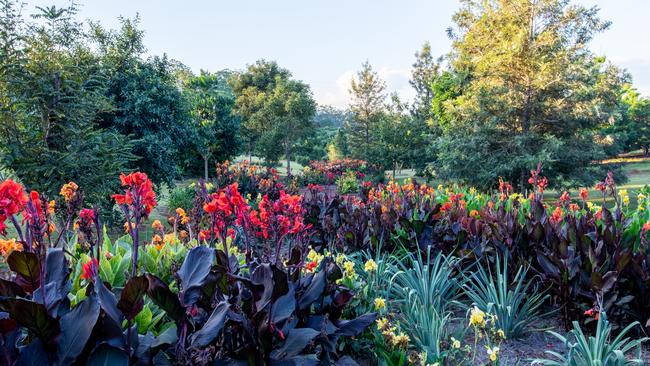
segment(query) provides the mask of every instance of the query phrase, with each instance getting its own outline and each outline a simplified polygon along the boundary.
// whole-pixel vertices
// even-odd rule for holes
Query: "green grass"
[[[610,163],[622,164],[622,168],[627,176],[628,181],[617,186],[617,189],[627,189],[630,199],[630,207],[637,207],[637,197],[638,191],[646,185],[650,185],[650,157],[644,157],[636,155],[624,155],[618,158],[605,161],[604,164],[612,164]],[[602,193],[591,187],[589,190],[589,197],[588,201],[598,205],[602,204]],[[548,200],[556,200],[562,192],[556,191],[550,191],[545,195]],[[569,192],[572,198],[578,198],[578,190],[570,190]],[[613,205],[614,199],[607,196],[606,201],[606,205]]]
[[[277,169],[279,175],[283,177],[287,175],[287,160],[280,160],[275,168]],[[292,174],[295,175],[303,171],[303,165],[300,164],[294,161],[291,161]],[[264,165],[264,159],[254,156],[250,159],[253,165]],[[233,161],[239,163],[250,160],[247,155],[241,155],[236,157]]]

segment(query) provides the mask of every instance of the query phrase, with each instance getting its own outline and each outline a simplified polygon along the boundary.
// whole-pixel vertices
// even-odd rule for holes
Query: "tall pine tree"
[[[352,80],[349,91],[352,98],[350,105],[351,116],[345,125],[349,136],[348,140],[351,154],[354,157],[375,163],[379,163],[379,157],[375,156],[377,128],[385,111],[385,94],[386,84],[372,68],[369,62],[367,61],[362,64],[362,68]]]

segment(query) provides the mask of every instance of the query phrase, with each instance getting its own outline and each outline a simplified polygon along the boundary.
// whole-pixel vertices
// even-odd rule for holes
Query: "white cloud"
[[[314,87],[314,93],[316,101],[320,104],[327,105],[331,105],[340,108],[348,108],[350,99],[349,91],[351,79],[356,75],[356,71],[348,70],[338,76],[333,84],[324,85],[320,88]],[[386,82],[387,86],[387,96],[395,91],[404,101],[413,99],[414,91],[408,82],[410,78],[410,69],[394,69],[384,66],[376,69],[380,78]]]

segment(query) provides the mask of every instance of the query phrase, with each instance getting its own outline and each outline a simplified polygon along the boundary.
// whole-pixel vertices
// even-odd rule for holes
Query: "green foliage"
[[[186,157],[183,166],[186,173],[195,174],[203,169],[204,178],[208,179],[210,167],[209,160],[223,161],[231,159],[239,153],[241,142],[239,138],[239,118],[232,113],[235,97],[227,82],[233,73],[227,70],[211,73],[202,70],[198,76],[189,76],[184,83],[183,93],[189,102],[191,113],[190,131],[191,136],[188,142],[189,147],[184,151]],[[201,157],[204,163],[197,167],[197,156]]]
[[[404,299],[407,303],[416,303],[425,308],[431,307],[440,314],[445,314],[452,302],[457,298],[460,288],[459,280],[453,271],[458,260],[452,257],[447,257],[440,253],[434,254],[430,247],[423,256],[420,252],[407,254],[405,258],[399,262],[396,272],[392,274],[391,285],[391,291],[394,298]]]
[[[611,153],[613,154],[636,149],[642,149],[645,156],[648,156],[650,149],[650,99],[642,97],[639,93],[628,85],[623,90],[621,97],[620,118],[612,124],[605,127],[602,132],[605,136],[602,138],[607,141],[613,139]]]
[[[615,113],[619,91],[627,76],[614,66],[593,55],[586,46],[594,35],[606,29],[609,24],[597,18],[597,9],[571,5],[561,0],[493,2],[466,0],[463,7],[454,16],[458,33],[453,34],[453,48],[450,58],[451,73],[440,83],[444,94],[434,97],[434,112],[444,117],[443,133],[438,146],[436,172],[441,178],[462,180],[476,186],[488,187],[500,176],[517,183],[524,189],[526,174],[537,162],[542,162],[551,181],[557,186],[591,185],[606,169],[592,164],[606,156],[602,145],[595,138],[596,132]]]
[[[331,127],[319,127],[313,129],[310,133],[298,140],[296,144],[294,155],[297,162],[304,166],[308,165],[311,161],[327,159],[328,153],[328,145],[336,135],[338,130],[335,130]]]
[[[495,273],[479,264],[477,270],[466,277],[462,287],[465,294],[474,305],[489,314],[496,315],[495,326],[503,331],[507,339],[519,338],[530,330],[530,326],[541,317],[539,313],[540,308],[549,297],[542,291],[538,291],[538,286],[532,286],[527,277],[528,269],[520,267],[511,279],[506,256],[502,261],[497,255]]]
[[[135,144],[113,131],[101,129],[98,123],[104,114],[111,109],[105,74],[97,67],[99,62],[89,45],[90,37],[74,19],[76,8],[41,8],[35,16],[39,22],[27,22],[21,17],[18,3],[4,0],[0,17],[0,36],[3,49],[0,53],[0,144],[0,166],[11,171],[22,180],[49,197],[55,196],[63,183],[73,180],[85,187],[87,199],[94,203],[104,202],[116,185],[111,177],[117,172],[126,169],[134,158],[130,153]]]
[[[350,156],[350,149],[348,141],[348,135],[344,128],[339,128],[336,132],[332,140],[327,147],[327,154],[328,160],[333,161],[340,160],[346,158]]]
[[[346,120],[349,116],[349,112],[342,110],[336,108],[331,106],[325,105],[318,105],[314,117],[314,125],[318,127],[327,127],[337,129],[342,128]]]
[[[567,353],[563,355],[553,351],[545,351],[553,358],[533,360],[533,365],[566,366],[592,366],[609,365],[613,366],[644,365],[645,363],[641,358],[641,344],[649,338],[633,339],[626,337],[628,333],[639,324],[635,322],[624,328],[615,338],[612,334],[613,328],[607,319],[606,312],[601,312],[594,336],[586,336],[577,322],[573,322],[573,330],[569,332],[569,337],[565,337],[555,332],[549,331],[549,333],[561,341],[566,348]],[[635,359],[629,359],[629,354],[636,350],[637,354]]]
[[[338,189],[341,194],[356,193],[359,189],[359,184],[357,178],[357,174],[353,171],[347,171],[335,181]]]
[[[446,257],[440,253],[434,255],[429,247],[424,257],[420,252],[407,254],[405,258],[399,261],[395,272],[391,274],[391,284],[390,289],[392,298],[399,300],[404,319],[402,325],[419,349],[426,351],[429,358],[435,360],[441,360],[444,356],[442,342],[446,340],[447,334],[447,325],[450,320],[449,307],[457,297],[460,288],[460,284],[456,274],[454,274],[454,267],[459,261],[452,257]]]
[[[133,153],[139,159],[130,167],[146,173],[155,184],[165,183],[172,184],[179,172],[181,153],[190,139],[189,116],[189,109],[186,101],[177,85],[177,74],[183,67],[165,56],[154,56],[143,60],[144,46],[142,42],[143,32],[138,29],[139,18],[133,20],[121,19],[121,29],[117,31],[106,30],[97,24],[93,25],[93,35],[99,45],[100,64],[107,78],[108,88],[107,96],[114,107],[102,116],[101,127],[113,129],[135,141]]]
[[[189,213],[194,204],[195,192],[195,187],[193,186],[179,187],[177,186],[170,191],[168,201],[168,207],[172,210],[178,208],[182,208]]]
[[[255,149],[269,163],[276,163],[284,152],[287,163],[288,174],[291,175],[290,163],[292,158],[292,153],[297,140],[311,130],[316,107],[311,91],[308,85],[300,81],[291,79],[291,74],[288,70],[280,68],[277,63],[260,60],[249,66],[246,72],[237,75],[231,79],[230,84],[236,97],[234,110],[242,119],[242,134],[247,141],[249,153]]]
[[[372,68],[368,61],[362,64],[362,68],[352,80],[350,90],[352,98],[350,105],[351,117],[346,124],[346,128],[348,135],[348,142],[351,152],[352,157],[367,161],[373,163],[383,163],[376,145],[377,141],[376,133],[377,127],[381,120],[384,110],[386,84]]]

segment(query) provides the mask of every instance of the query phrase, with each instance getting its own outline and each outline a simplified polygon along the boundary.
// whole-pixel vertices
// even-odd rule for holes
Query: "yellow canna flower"
[[[388,325],[388,319],[386,318],[380,318],[376,320],[378,330],[382,331],[386,329]]]
[[[498,329],[497,332],[498,337],[502,339],[506,339],[504,331],[502,329]]]
[[[474,306],[470,313],[470,325],[472,326],[479,327],[483,327],[485,324],[485,313],[481,310],[478,307]]]
[[[8,256],[12,251],[21,251],[24,249],[23,248],[22,244],[17,242],[16,239],[10,239],[6,240],[0,239],[0,255],[4,257]]]
[[[496,361],[498,357],[499,347],[494,347],[492,348],[486,347],[487,349],[487,354],[489,358],[492,362],[494,362]]]
[[[375,310],[380,310],[385,309],[386,305],[385,299],[381,298],[375,298],[374,301]]]
[[[354,271],[354,262],[350,261],[346,261],[343,265],[344,266],[344,270],[347,272],[353,273]]]
[[[160,220],[154,220],[152,224],[152,228],[155,230],[163,230],[164,228]]]
[[[364,266],[364,270],[367,272],[373,272],[377,271],[378,265],[377,267],[377,263],[372,259],[369,259],[365,264]]]
[[[410,341],[410,340],[409,336],[403,333],[399,333],[401,334],[395,336],[392,340],[392,343],[394,347],[400,348],[406,350]]]

